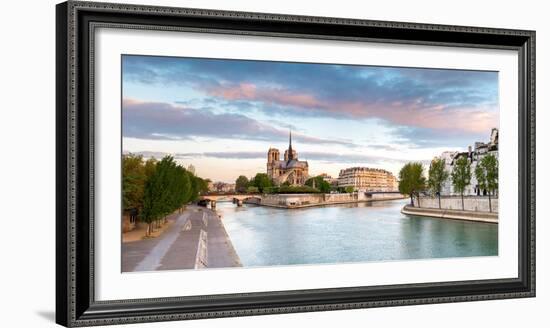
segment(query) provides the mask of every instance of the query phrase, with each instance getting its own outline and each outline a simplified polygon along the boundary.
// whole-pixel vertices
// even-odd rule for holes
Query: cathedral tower
[[[293,160],[293,159],[297,159],[297,155],[296,151],[292,149],[292,139],[291,130],[289,133],[289,146],[287,150],[285,150],[284,156],[284,160],[287,162]]]
[[[270,148],[268,151],[267,162],[269,163],[273,163],[279,161],[279,150],[274,148]]]

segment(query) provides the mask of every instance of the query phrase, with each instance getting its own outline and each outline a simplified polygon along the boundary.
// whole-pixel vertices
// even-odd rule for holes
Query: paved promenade
[[[221,220],[213,210],[196,206],[188,206],[186,211],[178,216],[175,222],[159,237],[122,244],[122,272],[137,271],[146,271],[233,267],[242,266],[239,258],[228,236]]]
[[[498,213],[494,213],[473,211],[465,211],[444,209],[426,208],[411,207],[410,205],[405,205],[401,211],[404,214],[422,216],[432,217],[444,219],[450,219],[459,220],[480,222],[491,223],[498,223]]]

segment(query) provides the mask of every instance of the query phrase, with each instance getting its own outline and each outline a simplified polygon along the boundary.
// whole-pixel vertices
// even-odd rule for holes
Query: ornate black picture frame
[[[535,297],[535,32],[531,31],[333,18],[283,15],[70,1],[57,5],[56,104],[57,139],[56,144],[56,199],[57,217],[56,240],[56,322],[65,326],[84,326],[268,314],[466,301],[527,297]],[[232,34],[370,42],[512,50],[517,52],[519,60],[518,146],[519,150],[518,241],[519,277],[512,279],[495,279],[381,286],[362,286],[339,288],[232,294],[145,299],[129,299],[110,301],[97,301],[94,294],[94,105],[91,91],[94,85],[93,71],[94,59],[93,45],[94,31],[99,26],[124,26],[136,29],[211,32]]]

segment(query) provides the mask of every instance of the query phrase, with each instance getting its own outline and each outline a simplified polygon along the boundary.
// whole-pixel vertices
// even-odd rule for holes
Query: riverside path
[[[146,239],[122,244],[122,272],[188,269],[231,267],[242,266],[239,258],[219,217],[216,212],[206,208],[195,206],[188,206],[186,210],[176,218],[175,222],[161,235],[156,238]]]

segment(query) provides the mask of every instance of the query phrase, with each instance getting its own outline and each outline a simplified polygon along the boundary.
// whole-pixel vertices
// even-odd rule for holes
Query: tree
[[[490,154],[482,158],[476,167],[474,173],[478,182],[478,188],[486,190],[489,198],[489,211],[492,212],[491,196],[498,188],[498,161],[494,155]]]
[[[191,189],[190,194],[191,194],[189,199],[190,201],[194,201],[198,199],[199,193],[199,183],[194,174],[193,174],[189,171],[186,172],[189,174],[189,178],[191,183]]]
[[[308,178],[310,179],[306,180],[305,185],[315,188],[321,192],[326,193],[330,192],[330,188],[331,188],[330,184],[326,181],[324,179],[322,176],[315,176],[317,177]]]
[[[165,220],[167,216],[191,201],[196,200],[200,194],[208,190],[208,180],[196,176],[175,162],[172,156],[167,156],[158,162],[154,157],[144,162],[141,156],[125,155],[123,159],[123,202],[125,209],[137,206],[141,209],[140,218],[148,224],[147,235],[149,235],[154,227],[153,223],[160,224],[161,219]]]
[[[201,195],[207,192],[208,192],[208,182],[204,179],[201,178],[197,176],[195,176],[195,180],[196,182],[198,195]]]
[[[268,176],[264,173],[257,173],[253,180],[253,186],[257,187],[259,191],[259,192],[263,193],[264,189],[268,188],[272,186],[272,182]]]
[[[151,158],[147,160],[144,165],[144,172],[146,177],[148,178],[153,175],[153,174],[156,169],[156,165],[158,161],[154,158]]]
[[[401,169],[399,173],[399,184],[398,188],[401,194],[406,194],[410,196],[411,200],[411,206],[414,206],[413,197],[417,195],[419,206],[420,208],[420,191],[424,190],[426,182],[424,175],[424,169],[422,164],[418,162],[411,162],[404,165]]]
[[[122,189],[123,209],[128,210],[133,209],[137,210],[141,209],[143,205],[142,201],[146,177],[145,175],[142,156],[138,156],[130,154],[122,156]]]
[[[445,169],[445,161],[442,159],[436,159],[431,162],[428,174],[429,176],[428,181],[428,185],[431,190],[438,195],[439,208],[441,209],[441,191],[443,186],[445,182],[449,177],[449,173]]]
[[[354,187],[350,186],[348,186],[344,188],[344,191],[347,193],[353,193],[354,191]]]
[[[471,178],[470,165],[467,157],[459,157],[456,161],[451,174],[452,182],[455,191],[457,191],[461,194],[462,204],[462,208],[464,211],[464,192],[466,188],[470,183]]]
[[[178,184],[177,188],[175,192],[177,196],[177,207],[180,208],[182,207],[190,201],[191,189],[191,184],[188,172],[181,166],[177,166],[177,170],[176,177]]]
[[[156,162],[155,169],[151,171],[151,176],[147,179],[144,190],[142,218],[148,225],[147,236],[152,232],[154,222],[158,223],[160,219],[164,218],[168,215],[188,202],[190,198],[192,184],[189,178],[189,173],[181,166],[176,164],[171,156],[166,156],[160,162]]]
[[[248,178],[245,176],[242,175],[238,177],[235,182],[235,191],[241,193],[246,192],[249,182]]]
[[[155,166],[157,166],[151,176],[147,180],[144,191],[143,204],[143,210],[141,214],[142,220],[148,224],[146,235],[150,235],[152,231],[152,223],[160,217],[162,210],[162,203],[163,179],[162,175],[164,174],[162,168],[161,170],[162,161]]]

